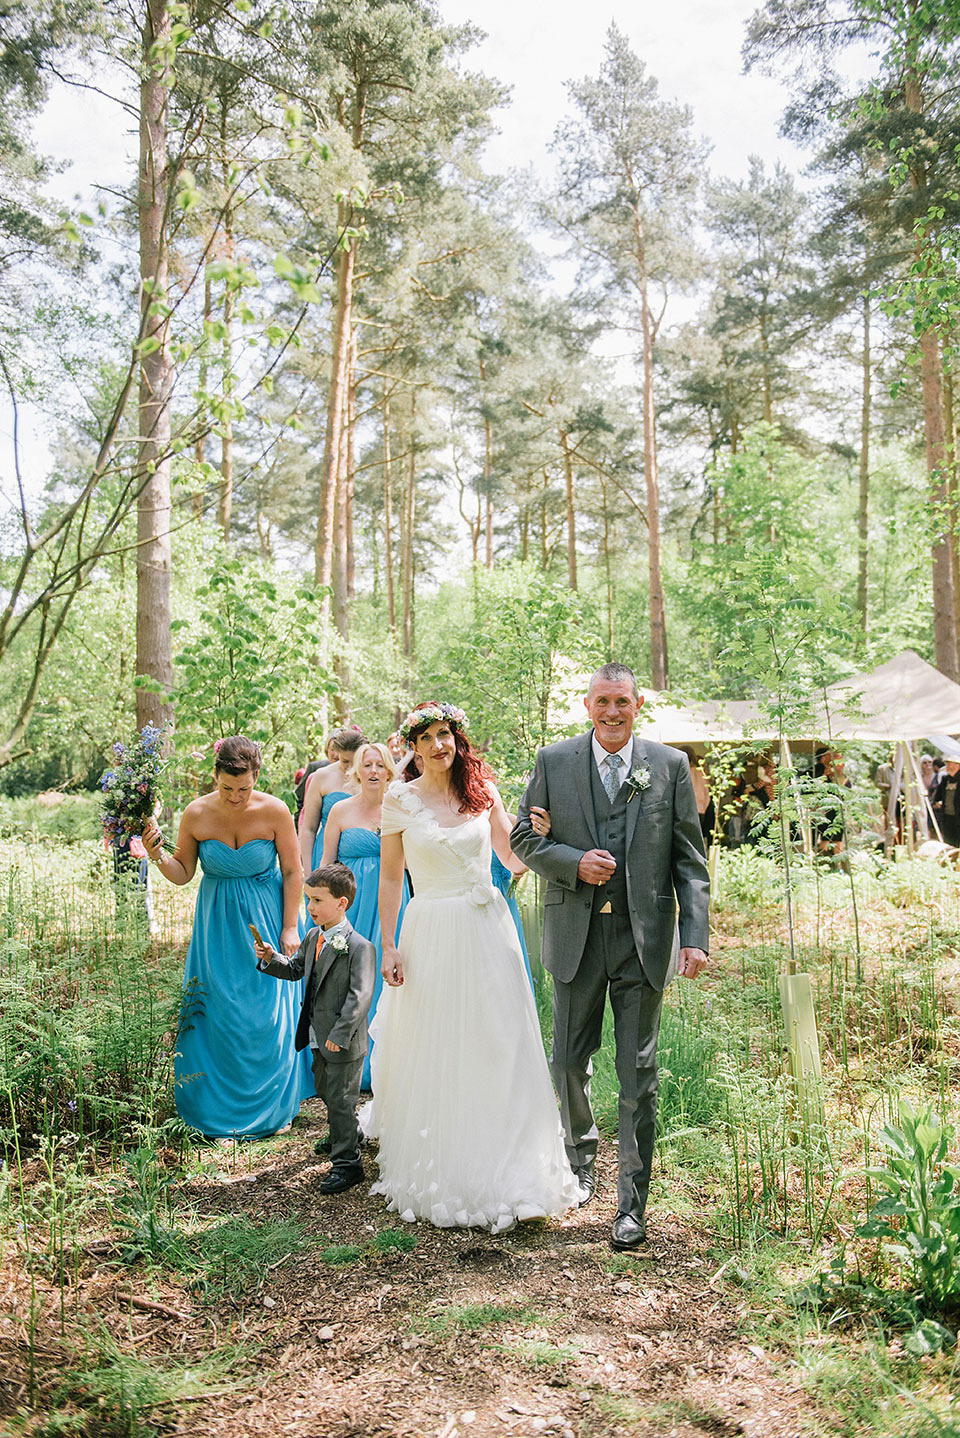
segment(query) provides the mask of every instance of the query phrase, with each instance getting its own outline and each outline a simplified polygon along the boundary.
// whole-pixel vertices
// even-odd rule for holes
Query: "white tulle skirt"
[[[379,1181],[372,1187],[405,1222],[425,1219],[439,1227],[480,1227],[499,1233],[519,1221],[561,1213],[576,1202],[577,1187],[566,1158],[557,1103],[550,1080],[535,1007],[512,919],[501,894],[492,889],[439,897],[414,896],[406,910],[399,946],[405,970],[401,988],[384,988],[371,1031],[374,1042],[372,1066],[373,1101],[361,1110],[360,1123],[367,1136],[379,1140]]]

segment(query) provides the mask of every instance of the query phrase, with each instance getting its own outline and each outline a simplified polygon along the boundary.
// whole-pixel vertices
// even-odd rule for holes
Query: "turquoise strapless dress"
[[[491,870],[493,882],[503,895],[516,928],[525,967],[532,988],[534,988],[533,979],[524,937],[521,917],[516,899],[509,891],[513,876],[510,871],[501,861],[496,853],[491,851]]]
[[[301,1099],[314,1095],[308,1052],[295,1054],[294,1037],[304,986],[258,973],[248,924],[255,924],[266,942],[279,949],[283,910],[282,879],[273,840],[253,839],[236,849],[218,840],[202,840],[198,846],[202,876],[196,904],[193,930],[185,962],[184,993],[174,1066],[176,1108],[185,1122],[209,1136],[254,1138],[275,1132],[297,1116]]]
[[[345,791],[333,791],[323,797],[319,822],[313,848],[312,865],[313,869],[318,868],[322,861],[324,834],[325,827],[330,811],[335,803],[351,796]]]
[[[382,988],[382,975],[380,969],[382,954],[382,938],[378,899],[380,868],[380,838],[377,833],[363,828],[347,828],[342,831],[338,847],[338,859],[350,868],[357,880],[357,895],[346,916],[356,931],[375,945],[377,956],[374,994],[369,1013],[369,1020],[373,1019]],[[405,909],[410,897],[409,882],[405,874],[395,938],[399,933]],[[361,1085],[363,1089],[370,1089],[370,1055],[373,1047],[371,1042],[364,1063]]]

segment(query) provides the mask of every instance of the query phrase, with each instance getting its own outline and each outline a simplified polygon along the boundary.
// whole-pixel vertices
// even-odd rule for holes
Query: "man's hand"
[[[340,1052],[340,1046],[328,1039],[325,1042],[325,1046],[326,1050],[332,1053],[336,1053]]]
[[[611,878],[616,868],[616,861],[608,851],[596,849],[584,852],[579,862],[577,870],[578,876],[585,883],[596,886],[602,885]]]
[[[691,979],[696,978],[708,964],[708,958],[705,952],[699,948],[687,947],[679,950],[678,974]]]

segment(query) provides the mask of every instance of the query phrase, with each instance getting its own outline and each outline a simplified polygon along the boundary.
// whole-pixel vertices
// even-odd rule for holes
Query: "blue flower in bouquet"
[[[119,764],[113,769],[105,771],[100,780],[104,798],[100,817],[106,840],[120,845],[141,834],[145,823],[154,813],[158,805],[160,777],[167,762],[161,757],[162,730],[146,724],[130,748],[117,741],[112,747]]]

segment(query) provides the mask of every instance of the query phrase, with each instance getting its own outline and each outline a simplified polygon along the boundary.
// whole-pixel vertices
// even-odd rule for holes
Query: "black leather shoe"
[[[314,1147],[314,1153],[319,1156],[330,1155],[332,1148],[332,1143],[329,1135],[316,1141]]]
[[[580,1168],[575,1174],[579,1187],[577,1202],[577,1206],[581,1208],[587,1205],[595,1196],[596,1188],[596,1175],[592,1169]]]
[[[365,1174],[362,1165],[334,1167],[319,1185],[319,1193],[327,1195],[338,1195],[365,1181]]]
[[[614,1251],[630,1251],[642,1246],[647,1240],[644,1217],[637,1218],[628,1213],[618,1212],[613,1222],[611,1232],[611,1246]]]

